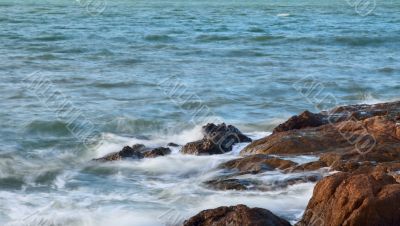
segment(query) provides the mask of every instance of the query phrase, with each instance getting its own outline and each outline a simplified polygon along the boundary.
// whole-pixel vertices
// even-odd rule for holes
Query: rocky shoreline
[[[207,188],[218,190],[253,190],[264,191],[286,187],[295,184],[309,182],[317,182],[311,199],[300,221],[295,224],[299,226],[313,225],[324,226],[362,226],[395,226],[400,225],[400,168],[400,101],[371,105],[353,105],[340,107],[327,111],[316,113],[306,111],[289,119],[275,128],[272,134],[261,139],[253,141],[234,126],[223,124],[207,124],[202,128],[203,139],[183,145],[180,149],[181,154],[202,155],[215,155],[232,151],[232,146],[238,143],[252,142],[239,153],[242,157],[221,164],[217,167],[227,173],[222,176],[203,183]],[[184,222],[185,226],[194,225],[198,226],[219,225],[290,225],[290,223],[267,210],[259,208],[252,208],[242,205],[223,207],[203,211]],[[139,144],[129,147],[125,147],[120,151],[95,160],[100,161],[114,161],[124,159],[134,159],[151,158],[168,155],[172,151],[167,147],[149,148]],[[257,175],[261,173],[277,170],[283,173],[301,172],[306,174],[296,177],[290,177],[279,183],[266,185],[253,180],[240,178],[244,175]],[[283,158],[307,155],[318,156],[318,160],[302,164]],[[177,146],[172,142],[169,146]]]

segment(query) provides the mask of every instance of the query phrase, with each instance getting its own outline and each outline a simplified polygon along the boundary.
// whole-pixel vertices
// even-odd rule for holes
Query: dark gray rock
[[[121,151],[112,153],[100,158],[96,159],[93,160],[98,161],[116,161],[124,159],[135,159],[152,158],[160,156],[164,156],[170,154],[171,150],[168,148],[161,147],[152,149],[153,148],[147,148],[145,145],[141,144],[136,144],[131,147],[127,146],[124,147]]]
[[[181,149],[181,153],[187,154],[200,155],[204,155],[221,154],[232,151],[233,145],[238,143],[245,142],[251,142],[252,140],[248,137],[243,134],[235,127],[231,125],[225,126],[227,125],[223,123],[218,125],[212,124],[208,124],[202,127],[202,131],[204,138],[198,141],[188,143]]]

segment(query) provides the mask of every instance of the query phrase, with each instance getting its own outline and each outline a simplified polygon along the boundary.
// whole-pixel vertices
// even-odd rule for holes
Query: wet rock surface
[[[392,175],[384,170],[384,165],[382,168],[366,167],[355,171],[351,173],[338,173],[323,179],[316,185],[312,198],[309,203],[303,217],[297,226],[319,225],[326,226],[357,226],[361,225],[366,226],[373,226],[380,225],[391,226],[400,225],[400,207],[398,204],[400,201],[400,185]]]
[[[329,124],[317,127],[293,130],[275,133],[269,136],[253,142],[241,151],[241,155],[256,154],[277,154],[281,155],[288,154],[319,154],[333,152],[356,156],[371,160],[390,161],[400,156],[400,146],[398,145],[400,140],[400,126],[394,121],[389,120],[386,116],[377,116],[359,121],[345,121],[334,124]]]
[[[309,173],[311,174],[296,175],[286,176],[282,175],[279,179],[267,182],[260,180],[256,178],[252,177],[247,178],[223,177],[208,181],[204,182],[207,188],[215,190],[242,190],[261,191],[265,192],[266,191],[274,191],[281,190],[293,185],[298,184],[311,182],[314,183],[321,179],[323,175],[319,173]]]
[[[248,137],[241,133],[236,127],[222,123],[218,125],[212,124],[208,124],[203,126],[202,130],[203,136],[204,136],[202,140],[191,142],[183,146],[180,153],[186,154],[201,155],[206,155],[221,154],[232,151],[232,148],[234,144],[245,142],[251,142],[252,140]]]
[[[285,122],[281,124],[274,129],[274,132],[281,132],[288,131],[296,129],[301,129],[320,126],[328,124],[332,124],[344,121],[355,120],[362,120],[373,117],[378,116],[387,116],[391,120],[398,120],[399,116],[400,108],[400,101],[395,102],[391,102],[371,105],[364,104],[360,105],[355,105],[343,106],[332,109],[332,110],[319,113],[313,113],[306,111],[299,115],[294,116]]]
[[[275,215],[268,210],[259,208],[250,208],[244,205],[236,205],[238,206],[222,207],[201,211],[200,213],[185,221],[183,225],[186,226],[228,226],[226,225],[235,226],[290,226],[290,223],[283,219]]]
[[[323,168],[340,172],[324,178],[311,178],[303,181],[318,181],[304,215],[297,225],[302,226],[311,225],[332,226],[347,225],[345,226],[372,225],[400,225],[400,183],[400,102],[393,102],[373,105],[353,105],[336,108],[328,112],[312,113],[307,111],[291,118],[286,122],[278,126],[270,136],[255,141],[250,144],[240,153],[244,156],[258,154],[270,154],[296,156],[300,154],[310,154],[319,156],[319,160],[289,167],[283,170],[287,173],[302,173],[318,171]],[[296,183],[299,179],[285,180],[285,184]]]
[[[144,158],[153,158],[161,156],[169,155],[171,152],[172,151],[168,148],[160,147],[159,148],[151,149],[153,150],[146,151],[142,154],[144,154]]]
[[[96,161],[116,161],[126,159],[134,159],[153,158],[167,155],[171,153],[171,149],[162,147],[151,149],[153,148],[147,148],[145,145],[141,144],[136,144],[131,147],[129,146],[125,146],[121,151],[112,153],[100,158],[94,159]]]
[[[355,105],[339,107],[327,112],[313,113],[306,111],[292,118],[275,128],[273,134],[251,143],[241,151],[241,158],[231,160],[218,165],[216,169],[223,174],[203,182],[206,188],[216,190],[236,190],[236,192],[255,191],[259,192],[280,190],[299,183],[317,183],[304,215],[296,225],[301,226],[311,225],[332,226],[345,226],[400,225],[400,164],[400,101],[396,102],[371,105]],[[288,222],[274,215],[267,210],[239,205],[228,207],[222,207],[203,211],[186,221],[183,225],[290,225]],[[244,135],[236,128],[230,125],[207,124],[202,129],[203,139],[188,143],[179,151],[184,154],[203,155],[223,154],[231,151],[234,144],[245,142],[252,142],[250,138]],[[120,151],[95,160],[102,161],[114,161],[124,159],[134,159],[151,158],[171,154],[170,148],[149,148],[139,144],[131,147],[125,147]],[[318,160],[301,164],[283,158],[288,157],[295,157],[299,155],[309,155],[318,156]],[[169,147],[180,146],[170,142]],[[268,176],[272,179],[259,179]]]
[[[277,169],[283,170],[296,165],[296,163],[292,161],[288,160],[281,159],[277,157],[272,157],[267,155],[261,154],[255,154],[257,155],[246,156],[242,158],[232,160],[224,163],[218,167],[224,169],[234,170],[238,172],[238,174],[255,174],[260,173],[265,171],[269,171]]]
[[[248,190],[248,187],[252,185],[254,186],[254,182],[248,180],[240,179],[236,179],[232,178],[234,179],[219,179],[207,181],[206,180],[205,185],[209,188],[216,190]]]

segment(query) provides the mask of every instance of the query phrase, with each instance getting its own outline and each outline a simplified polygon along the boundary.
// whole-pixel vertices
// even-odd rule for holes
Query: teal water
[[[235,125],[254,137],[260,137],[288,117],[307,109],[317,111],[325,95],[334,96],[335,102],[324,103],[328,107],[340,104],[368,103],[398,99],[400,84],[400,1],[377,1],[374,10],[366,16],[346,1],[287,1],[258,0],[249,2],[233,1],[105,1],[104,11],[100,0],[94,6],[85,1],[18,1],[0,0],[0,164],[0,224],[17,225],[163,225],[174,220],[162,216],[172,208],[178,215],[186,218],[200,210],[221,205],[243,203],[253,206],[268,208],[294,222],[305,208],[314,184],[304,184],[269,193],[222,193],[208,190],[201,186],[201,179],[211,177],[218,173],[212,169],[217,163],[234,157],[237,152],[218,157],[187,157],[176,153],[169,157],[135,163],[125,162],[99,166],[88,163],[90,159],[117,150],[126,144],[140,142],[149,145],[164,145],[169,142],[184,143],[199,138],[200,117],[211,116]],[[308,97],[295,88],[297,83],[310,76],[321,88],[319,93]],[[69,108],[60,108],[56,101],[46,102],[51,95],[71,104]],[[97,131],[89,144],[82,140],[81,131]],[[83,116],[75,120],[67,111],[73,109]],[[266,181],[276,180],[280,173],[265,176]],[[41,87],[36,84],[38,78],[45,78],[47,82]]]

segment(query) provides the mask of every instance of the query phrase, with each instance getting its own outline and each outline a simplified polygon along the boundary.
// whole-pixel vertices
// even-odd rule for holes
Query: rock
[[[184,222],[184,226],[246,226],[290,226],[290,223],[283,219],[278,217],[268,210],[259,208],[250,208],[244,205],[236,205],[238,206],[222,207],[202,211],[195,216]]]
[[[272,181],[267,183],[263,181],[252,178],[245,179],[241,178],[240,179],[234,178],[228,178],[224,177],[213,180],[207,181],[204,183],[208,188],[216,190],[223,190],[221,191],[230,190],[243,190],[264,191],[262,192],[271,191],[275,191],[284,189],[288,187],[296,184],[312,182],[312,183],[316,182],[322,178],[322,174],[312,174],[308,175],[296,176],[284,178],[280,180]]]
[[[303,113],[298,116],[294,116],[289,119],[289,120],[275,128],[273,132],[275,133],[278,132],[282,132],[297,129],[301,129],[311,127],[316,127],[327,124],[329,122],[327,116],[323,114],[315,114],[308,111],[304,111]]]
[[[288,160],[284,160],[276,157],[271,157],[267,155],[258,154],[256,155],[252,155],[237,159],[231,160],[220,165],[219,168],[234,170],[237,170],[241,174],[255,174],[260,173],[265,171],[269,171],[277,169],[283,170],[296,165],[296,163],[292,161]]]
[[[377,116],[358,121],[345,121],[333,124],[328,124],[321,126],[275,133],[265,138],[253,142],[241,151],[241,155],[256,154],[277,154],[281,155],[290,154],[311,154],[336,153],[351,158],[356,161],[376,161],[380,162],[389,161],[400,158],[400,127],[393,121],[384,116]]]
[[[124,147],[121,151],[112,153],[100,158],[94,160],[101,161],[114,161],[121,160],[126,158],[141,159],[144,157],[143,153],[142,153],[145,148],[145,146],[141,144],[138,144],[131,147],[127,146]]]
[[[313,195],[301,220],[295,225],[300,226],[316,225],[325,226],[375,226],[379,225],[392,226],[400,225],[400,207],[398,203],[400,202],[400,185],[393,176],[383,170],[383,166],[380,168],[366,167],[361,170],[359,169],[351,173],[338,173],[323,179],[319,182],[314,189]]]
[[[178,147],[181,146],[175,143],[171,143],[173,142],[169,143],[168,142],[167,146],[172,147]]]
[[[288,172],[298,172],[311,171],[315,171],[328,166],[325,162],[319,160],[317,161],[311,162],[295,166],[296,167],[292,167],[286,170]]]
[[[225,142],[227,138],[233,138],[237,143],[248,142],[252,142],[251,138],[247,137],[246,135],[242,134],[240,130],[235,127],[231,125],[226,126],[226,124],[224,123],[218,125],[212,124],[214,123],[210,123],[202,127],[202,132],[206,139],[212,140],[216,143],[221,143]]]
[[[216,190],[247,190],[247,187],[251,185],[252,184],[251,182],[247,180],[233,179],[218,179],[214,180],[206,181],[205,184],[210,188]]]
[[[276,127],[273,133],[288,131],[297,129],[301,129],[313,127],[318,127],[323,125],[336,123],[345,121],[354,120],[365,120],[365,119],[377,116],[386,116],[390,120],[394,120],[399,117],[400,109],[400,100],[395,102],[384,103],[372,105],[363,104],[361,105],[354,105],[344,106],[332,109],[332,110],[319,113],[313,113],[306,111],[299,115],[291,117],[290,119]]]
[[[157,148],[156,148],[152,150],[144,152],[144,157],[147,158],[153,158],[161,156],[169,155],[171,152],[172,151],[168,148],[161,147]]]
[[[272,171],[277,169],[282,170],[286,170],[297,166],[295,162],[261,154],[258,154],[228,161],[219,165],[218,168],[227,170],[224,175],[212,180],[204,182],[209,188],[217,190],[250,190],[269,191],[286,188],[291,185],[299,183],[314,182],[322,177],[314,174],[289,177],[285,177],[280,180],[273,180],[266,182],[258,179],[251,175],[257,174],[268,171]],[[234,178],[239,175],[241,179]],[[281,172],[285,174],[285,171]]]
[[[320,180],[323,177],[320,175],[316,175],[316,174],[314,175],[307,175],[290,178],[284,180],[280,187],[283,188],[284,188],[291,185],[302,183],[312,182],[316,182]]]
[[[251,142],[251,139],[241,133],[238,129],[233,126],[229,125],[227,126],[223,123],[219,125],[211,124],[204,125],[202,131],[204,138],[198,141],[188,143],[181,149],[181,153],[188,154],[199,155],[203,155],[222,154],[231,151],[234,144],[244,142]]]
[[[188,143],[184,146],[183,147],[180,152],[185,154],[200,155],[205,155],[222,154],[226,152],[223,148],[216,144],[212,141],[207,139],[197,141]],[[230,151],[229,149],[226,151]]]
[[[125,159],[137,159],[148,158],[152,158],[160,156],[163,156],[171,153],[171,150],[168,148],[164,148],[162,147],[153,149],[149,148],[146,148],[145,145],[141,144],[136,144],[131,147],[127,146],[124,147],[121,151],[112,153],[100,158],[96,159],[93,160],[98,161],[115,161]]]
[[[273,191],[285,189],[289,186],[302,183],[315,182],[319,180],[323,177],[322,173],[313,172],[315,173],[299,174],[294,174],[280,177],[272,178],[266,181],[264,180],[260,180],[249,174],[245,175],[245,174],[240,175],[240,178],[235,178],[235,174],[220,176],[215,179],[204,182],[204,183],[208,188],[216,190],[246,190],[269,191]]]

